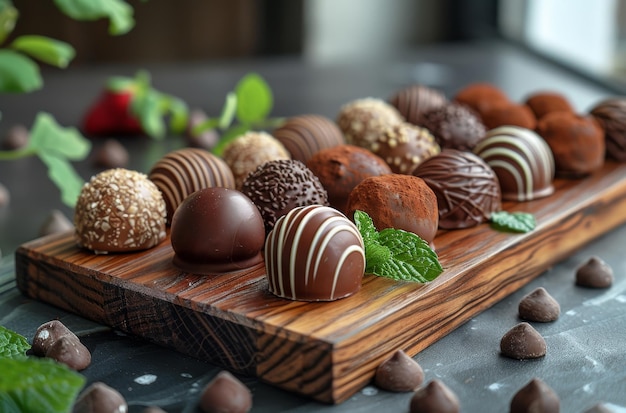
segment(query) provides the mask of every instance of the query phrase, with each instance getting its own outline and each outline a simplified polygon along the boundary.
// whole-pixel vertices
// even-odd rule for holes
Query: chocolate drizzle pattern
[[[626,162],[626,98],[612,98],[603,101],[596,105],[590,112],[600,124],[605,131],[606,149],[606,156],[614,159],[620,162]]]
[[[406,120],[415,125],[422,125],[424,114],[432,110],[444,106],[448,101],[444,94],[437,90],[424,85],[416,84],[397,91],[389,100],[390,104],[395,107]]]
[[[290,154],[291,158],[306,163],[314,154],[323,149],[330,148],[344,143],[344,138],[342,133],[338,126],[331,120],[323,116],[311,114],[291,117],[282,125],[278,128],[274,130],[273,135],[287,150]]]

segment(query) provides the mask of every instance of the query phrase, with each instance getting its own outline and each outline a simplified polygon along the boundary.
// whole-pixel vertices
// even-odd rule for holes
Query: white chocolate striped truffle
[[[331,207],[316,205],[295,208],[280,218],[266,239],[265,250],[265,264],[270,292],[282,298],[305,301],[331,301],[352,295],[360,289],[365,269],[365,257],[363,241],[357,228],[347,217]]]
[[[316,153],[323,149],[331,148],[345,143],[343,135],[341,131],[335,122],[323,116],[312,114],[307,114],[292,117],[286,120],[285,123],[273,131],[273,135],[278,141],[282,143],[287,150],[291,154],[291,158],[305,163]]]
[[[513,126],[502,126],[489,131],[486,136],[474,149],[474,153],[481,157],[494,171],[498,177],[503,200],[526,201],[550,195],[554,192],[553,182],[555,171],[554,158],[549,146],[538,134],[531,130]]]

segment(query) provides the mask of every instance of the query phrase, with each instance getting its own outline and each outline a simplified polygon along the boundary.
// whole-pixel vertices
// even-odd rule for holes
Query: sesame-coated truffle
[[[274,130],[272,135],[280,142],[281,142],[290,154],[291,158],[306,163],[314,154],[323,149],[329,148],[345,143],[344,138],[341,131],[335,122],[321,115],[309,114],[291,117],[287,119],[284,124]]]
[[[421,84],[415,84],[399,90],[389,99],[389,103],[397,109],[407,122],[421,126],[423,121],[423,115],[432,110],[445,105],[448,101],[444,94],[437,90]]]
[[[343,133],[347,143],[367,148],[376,140],[382,129],[394,124],[404,121],[402,115],[390,104],[380,99],[372,98],[364,98],[355,100],[344,105],[341,108],[336,121],[340,129]]]

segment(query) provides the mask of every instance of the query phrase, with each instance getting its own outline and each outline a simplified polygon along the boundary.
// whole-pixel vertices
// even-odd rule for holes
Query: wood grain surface
[[[151,250],[129,254],[94,255],[77,247],[70,233],[52,235],[22,245],[16,252],[16,276],[18,288],[28,296],[190,355],[208,360],[235,372],[251,375],[276,386],[327,403],[343,402],[370,381],[377,365],[399,348],[413,356],[480,312],[507,296],[591,240],[626,222],[626,165],[608,162],[602,170],[584,179],[555,181],[556,192],[550,197],[523,203],[506,203],[502,206],[509,211],[525,211],[535,214],[538,228],[526,234],[499,233],[485,224],[469,229],[440,232],[435,239],[435,248],[446,271],[433,282],[424,285],[366,276],[360,291],[351,297],[328,303],[293,302],[275,297],[268,292],[262,264],[242,272],[216,276],[199,276],[178,271],[171,264],[173,253],[168,239]]]

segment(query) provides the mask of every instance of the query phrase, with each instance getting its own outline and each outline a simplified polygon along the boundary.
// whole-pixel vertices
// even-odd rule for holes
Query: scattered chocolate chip
[[[128,411],[128,406],[124,398],[119,392],[107,385],[101,382],[95,382],[85,389],[78,397],[73,408],[73,413],[109,413],[113,412],[120,413],[124,413]]]
[[[252,408],[252,395],[249,389],[239,380],[227,371],[220,371],[213,380],[209,382],[203,391],[200,400],[200,404],[201,410],[205,413],[220,413],[224,412],[235,413],[246,413]]]
[[[546,353],[547,347],[544,339],[528,322],[522,322],[515,326],[503,335],[500,344],[501,353],[508,357],[521,360],[526,359],[543,357]]]
[[[148,406],[150,407],[146,407],[142,412],[143,413],[167,413],[166,411],[157,406]]]
[[[66,232],[74,228],[73,224],[61,211],[57,210],[53,210],[43,223],[39,230],[39,236],[44,236],[56,233]]]
[[[8,130],[6,135],[2,142],[2,149],[7,150],[14,150],[19,149],[25,147],[28,143],[30,137],[30,133],[28,129],[23,125],[15,125]]]
[[[8,205],[10,201],[10,194],[8,190],[4,185],[0,183],[0,207],[2,207]]]
[[[208,119],[207,115],[201,110],[195,109],[190,112],[186,136],[189,146],[210,150],[215,146],[219,139],[219,135],[215,129],[209,129],[199,133],[193,133],[193,129]]]
[[[520,318],[530,321],[541,322],[549,322],[557,320],[560,314],[560,305],[543,287],[539,287],[523,297],[519,303],[518,310]]]
[[[585,263],[578,268],[576,272],[576,285],[583,287],[594,288],[607,288],[611,286],[613,282],[613,269],[601,259],[599,257],[593,256]]]
[[[70,368],[78,371],[83,370],[88,367],[91,362],[91,355],[89,351],[80,341],[76,336],[70,335],[65,335],[52,343],[45,355],[45,357],[50,358],[58,362],[66,365]]]
[[[534,378],[526,385],[517,392],[511,400],[510,409],[510,413],[558,413],[560,409],[560,401],[558,395],[546,384],[538,378]]]
[[[129,161],[129,154],[126,148],[116,139],[107,139],[102,146],[99,147],[95,152],[93,156],[93,162],[95,166],[106,168],[123,168],[127,166]]]
[[[44,357],[51,345],[63,336],[72,336],[78,340],[78,337],[63,324],[59,320],[54,320],[43,324],[36,330],[31,349],[33,353],[38,356]]]
[[[415,392],[410,401],[410,413],[430,413],[434,412],[443,413],[456,413],[460,412],[460,404],[457,396],[441,381],[434,379],[425,386]]]
[[[610,407],[603,403],[597,403],[597,404],[588,409],[583,412],[586,413],[616,413],[616,411],[610,408]]]
[[[382,389],[395,392],[403,392],[414,391],[423,383],[424,377],[424,373],[421,367],[415,360],[410,357],[402,350],[397,350],[392,356],[381,363],[376,370],[374,381],[377,386]]]

